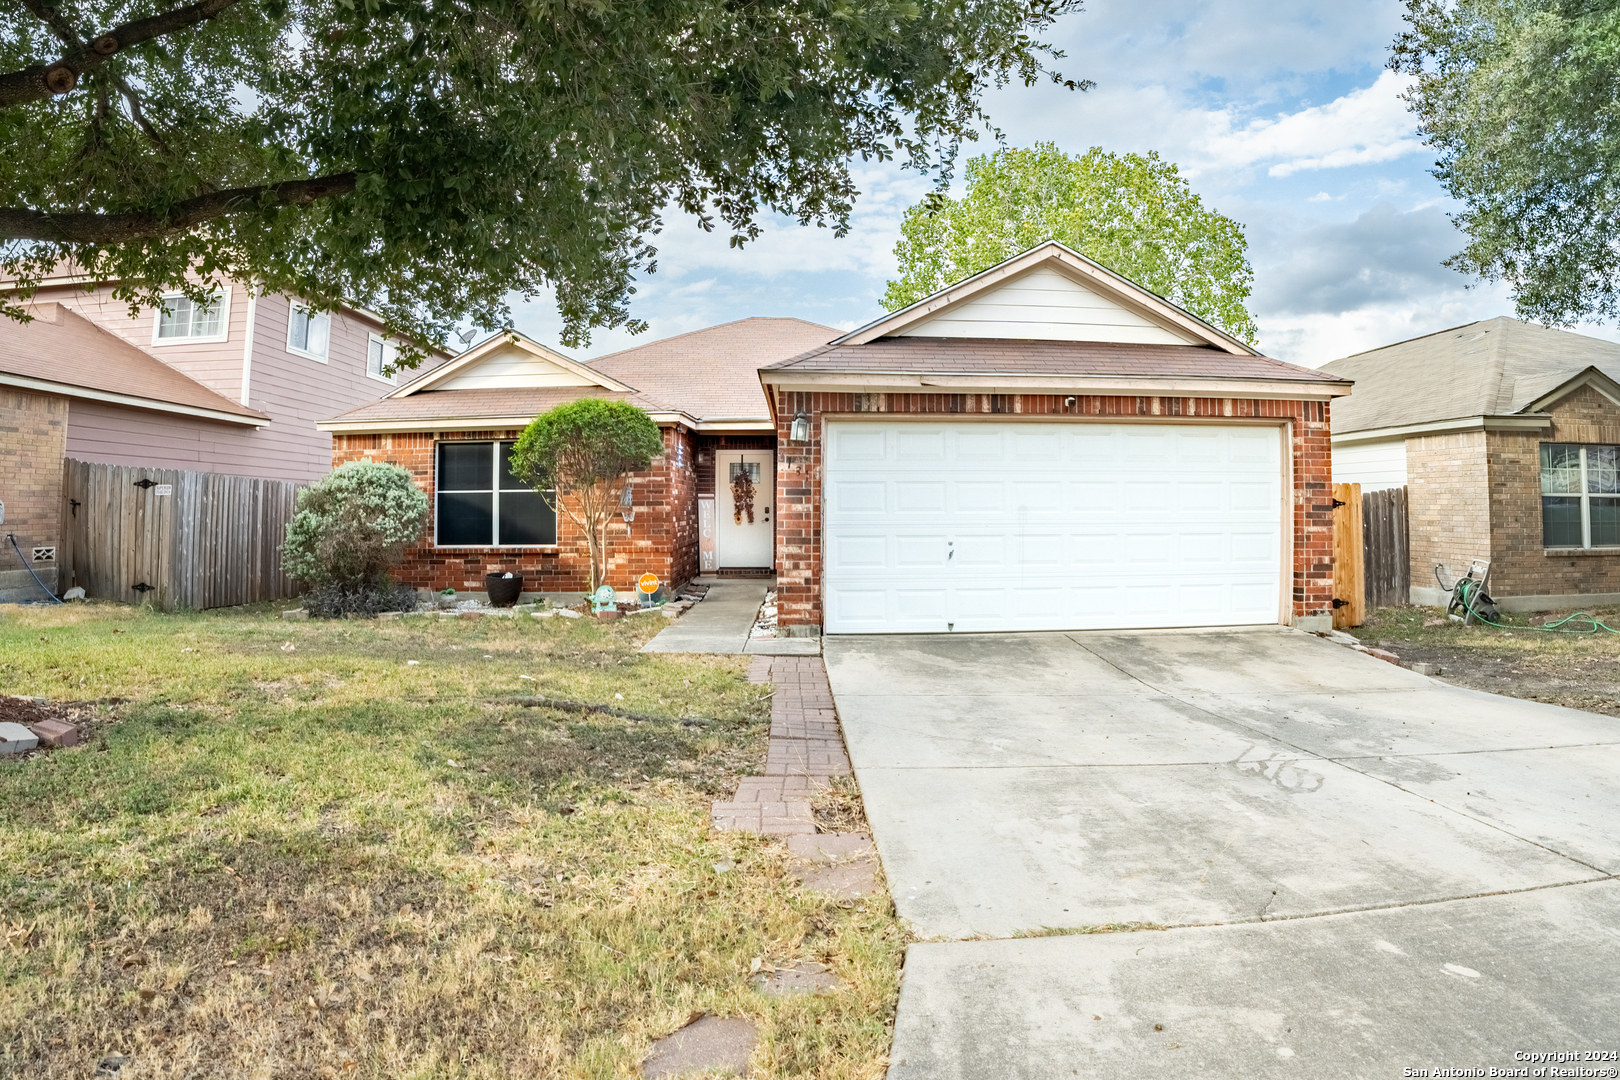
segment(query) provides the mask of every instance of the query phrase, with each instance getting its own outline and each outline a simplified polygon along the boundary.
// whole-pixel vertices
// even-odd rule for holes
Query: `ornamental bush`
[[[405,546],[421,537],[429,513],[429,501],[405,469],[392,464],[360,461],[345,464],[298,495],[297,512],[288,525],[286,539],[281,549],[287,574],[313,587],[312,594],[351,594],[370,591],[395,595],[388,572],[400,563]]]

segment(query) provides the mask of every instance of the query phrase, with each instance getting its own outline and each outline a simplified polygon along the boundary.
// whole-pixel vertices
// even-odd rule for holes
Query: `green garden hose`
[[[1487,619],[1474,609],[1471,594],[1478,592],[1478,583],[1464,579],[1455,584],[1464,607],[1472,617],[1482,623],[1496,628],[1512,630],[1528,630],[1559,633],[1584,634],[1596,634],[1600,629],[1611,633],[1620,634],[1620,630],[1610,627],[1596,617],[1584,612],[1576,612],[1560,620],[1540,626],[1512,626]],[[1586,629],[1569,628],[1565,625],[1577,620],[1588,625]]]

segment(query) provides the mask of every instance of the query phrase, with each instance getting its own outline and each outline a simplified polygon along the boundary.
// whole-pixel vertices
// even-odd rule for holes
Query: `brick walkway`
[[[815,791],[826,787],[830,779],[851,772],[823,663],[819,657],[784,657],[756,656],[749,667],[750,682],[775,684],[769,744],[765,775],[742,778],[732,802],[715,802],[712,812],[713,827],[783,836],[816,833],[810,802]]]

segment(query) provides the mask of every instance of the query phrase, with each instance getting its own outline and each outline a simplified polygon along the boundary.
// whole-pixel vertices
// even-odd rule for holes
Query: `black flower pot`
[[[486,588],[491,606],[500,607],[509,607],[517,602],[523,590],[523,578],[520,573],[507,577],[502,574],[486,574]]]

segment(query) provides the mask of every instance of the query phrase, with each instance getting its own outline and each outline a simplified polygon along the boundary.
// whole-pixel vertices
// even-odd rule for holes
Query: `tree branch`
[[[189,230],[204,221],[266,205],[304,205],[354,191],[357,175],[351,172],[329,176],[214,192],[180,202],[165,213],[141,212],[115,213],[57,213],[21,208],[0,208],[0,240],[85,243],[114,243],[159,237]]]
[[[240,0],[203,0],[153,16],[122,24],[84,44],[70,25],[44,0],[25,0],[26,5],[69,45],[69,51],[52,63],[0,74],[0,108],[45,99],[72,91],[85,74],[103,65],[111,56],[134,46],[214,18]]]

